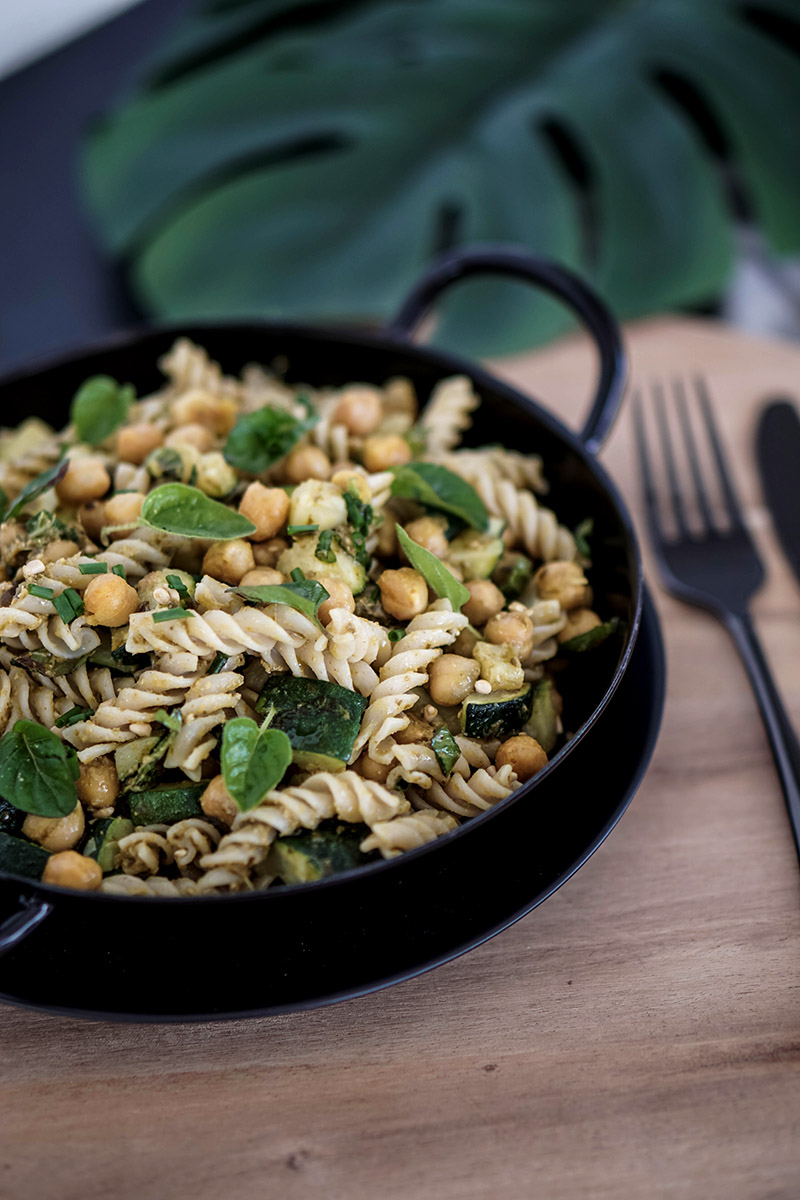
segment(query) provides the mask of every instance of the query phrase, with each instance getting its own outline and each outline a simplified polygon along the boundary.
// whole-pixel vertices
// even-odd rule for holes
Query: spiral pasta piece
[[[170,826],[163,824],[154,824],[140,828],[118,841],[119,867],[124,873],[130,875],[157,875],[161,867],[171,864],[174,858],[173,848],[166,836]]]
[[[360,849],[366,853],[378,850],[386,860],[395,857],[403,852],[417,848],[440,837],[456,828],[459,823],[457,819],[448,813],[435,811],[430,809],[423,809],[408,815],[401,815],[391,820],[377,823],[361,844]]]
[[[101,884],[100,891],[108,895],[144,897],[177,897],[198,895],[200,890],[194,881],[185,877],[173,879],[158,875],[148,877],[120,874],[106,877]],[[203,892],[209,894],[214,890],[206,887]]]
[[[408,794],[413,807],[428,808],[432,807],[462,818],[473,817],[493,806],[513,792],[520,785],[510,765],[505,765],[498,769],[494,767],[479,768],[467,777],[456,773],[443,783],[433,780],[422,796],[413,790]]]
[[[565,526],[561,525],[553,512],[539,504],[532,492],[517,488],[509,480],[495,479],[486,474],[473,481],[473,485],[483,501],[490,514],[504,519],[515,539],[523,544],[530,555],[548,562],[557,559],[571,561],[575,559],[577,551],[573,535]]]
[[[181,719],[181,727],[167,753],[164,764],[167,769],[181,769],[191,780],[199,780],[201,773],[202,765],[216,747],[218,737],[217,730],[230,716],[241,697],[237,690],[243,683],[243,676],[233,671],[226,671],[201,677],[192,683],[181,706],[177,711]]]
[[[166,839],[172,849],[174,861],[181,871],[186,871],[202,857],[212,852],[219,843],[221,835],[217,828],[208,821],[200,818],[187,818],[169,827],[166,834]]]
[[[459,475],[474,486],[480,478],[489,474],[493,479],[509,481],[518,489],[528,489],[540,494],[548,492],[548,485],[543,473],[542,459],[537,455],[528,455],[500,447],[490,446],[476,449],[460,449],[437,456],[436,461]]]
[[[434,458],[452,449],[459,441],[463,432],[471,426],[471,414],[480,402],[475,394],[470,380],[465,376],[454,376],[437,384],[419,420],[419,426],[424,435],[427,455]]]

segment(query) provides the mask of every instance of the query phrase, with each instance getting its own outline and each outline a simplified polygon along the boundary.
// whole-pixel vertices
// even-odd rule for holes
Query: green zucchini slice
[[[473,529],[465,530],[451,541],[448,556],[448,562],[462,570],[465,582],[477,579],[486,579],[492,574],[504,553],[505,547],[501,534],[504,522],[496,517],[490,520],[490,532],[482,533]]]
[[[530,717],[532,702],[532,689],[530,684],[515,692],[506,692],[498,691],[487,694],[474,693],[466,698],[461,707],[461,725],[464,733],[469,737],[484,738],[506,738],[519,730]]]
[[[271,848],[267,864],[267,872],[279,878],[286,884],[309,882],[363,865],[370,860],[370,856],[362,853],[358,847],[368,832],[367,827],[360,826],[339,826],[334,829],[319,829],[276,839]]]
[[[524,732],[535,738],[549,756],[557,741],[559,724],[558,717],[554,706],[552,692],[552,682],[548,679],[543,679],[536,684],[533,691],[531,715],[524,727]]]
[[[50,855],[48,851],[31,842],[0,831],[0,871],[10,874],[39,880]]]
[[[561,643],[560,650],[572,653],[581,653],[594,648],[604,642],[620,630],[622,623],[619,618],[615,617],[610,620],[570,639]]]
[[[256,705],[257,711],[265,713],[274,710],[270,726],[286,733],[292,745],[294,763],[306,770],[343,771],[351,755],[367,702],[365,697],[331,682],[288,675],[276,675],[267,679]]]
[[[115,871],[117,864],[118,842],[135,831],[133,821],[119,817],[114,817],[95,821],[83,849],[84,855],[94,858],[105,874]]]
[[[205,783],[186,786],[166,785],[144,791],[132,792],[128,794],[130,817],[135,826],[163,823],[168,824],[193,817],[203,817],[203,812],[199,801],[206,787]]]

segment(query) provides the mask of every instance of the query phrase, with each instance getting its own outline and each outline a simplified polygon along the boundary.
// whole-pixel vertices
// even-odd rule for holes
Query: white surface
[[[0,0],[0,77],[10,73],[133,5],[140,0]]]

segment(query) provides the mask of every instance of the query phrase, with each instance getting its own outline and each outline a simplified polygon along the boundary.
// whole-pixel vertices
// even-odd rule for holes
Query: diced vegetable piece
[[[289,526],[315,525],[319,531],[331,530],[347,522],[347,507],[341,491],[335,484],[323,480],[309,479],[299,484],[292,493],[290,504]]]
[[[84,854],[95,859],[105,874],[111,872],[117,868],[118,843],[123,838],[134,832],[134,823],[126,818],[115,817],[94,822],[91,828],[89,837],[83,849]]]
[[[580,653],[598,646],[620,630],[622,622],[616,617],[609,621],[599,625],[560,644],[559,649],[570,653]]]
[[[339,546],[335,535],[330,548],[334,554],[334,562],[320,560],[316,554],[320,534],[308,534],[297,537],[289,548],[283,551],[278,560],[277,567],[287,578],[291,576],[293,570],[300,569],[306,578],[320,580],[327,576],[342,579],[350,588],[354,595],[358,594],[366,587],[367,575],[365,567]]]
[[[551,680],[543,679],[534,686],[533,692],[531,714],[524,727],[524,732],[535,738],[548,755],[551,752],[557,741],[559,729],[559,720],[553,702],[553,690]]]
[[[50,856],[49,852],[31,842],[0,831],[0,872],[39,880]]]
[[[466,582],[477,579],[485,579],[490,576],[501,558],[505,548],[502,538],[496,535],[481,533],[475,530],[466,530],[457,536],[450,544],[448,560],[451,565],[460,569]]]
[[[170,730],[163,734],[140,738],[120,746],[115,752],[115,763],[118,775],[124,789],[130,791],[141,791],[153,785],[163,769],[161,765],[175,734]]]
[[[279,838],[273,843],[267,863],[267,872],[276,876],[286,884],[310,882],[327,876],[358,867],[369,861],[369,856],[362,853],[359,848],[360,843],[369,831],[362,825],[340,825],[333,829],[320,829],[291,836]]]
[[[163,823],[168,824],[193,817],[202,817],[203,813],[200,804],[200,799],[207,784],[202,784],[183,786],[168,784],[153,789],[130,793],[128,797],[131,819],[135,826]]]
[[[480,665],[482,679],[489,683],[493,691],[506,691],[515,692],[524,685],[524,671],[512,646],[507,644],[496,645],[488,642],[476,643],[473,653],[474,658]]]
[[[303,769],[343,771],[350,757],[367,702],[365,697],[331,682],[285,675],[275,675],[267,679],[256,705],[257,711],[265,713],[275,709],[269,728],[281,730],[289,737],[293,751],[293,761]]]
[[[533,576],[533,565],[531,560],[523,554],[509,552],[502,557],[492,574],[492,580],[508,601],[516,600],[524,591]]]
[[[518,731],[530,717],[532,700],[532,689],[530,684],[515,692],[493,692],[486,695],[474,693],[463,702],[461,709],[461,725],[464,733],[469,737],[486,738],[505,738]]]

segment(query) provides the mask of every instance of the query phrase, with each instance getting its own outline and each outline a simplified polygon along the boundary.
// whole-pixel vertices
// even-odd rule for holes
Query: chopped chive
[[[218,652],[215,656],[207,672],[208,675],[213,675],[221,672],[228,660],[228,656],[223,652]]]
[[[28,591],[30,595],[45,599],[53,599],[54,593],[54,589],[35,584],[28,584]]]
[[[315,551],[315,557],[319,560],[326,563],[334,563],[336,560],[336,556],[331,546],[332,538],[332,530],[324,530],[319,536]]]
[[[390,642],[396,642],[402,639],[406,634],[406,630],[399,628],[388,630],[388,638]]]
[[[84,575],[95,575],[107,573],[107,563],[103,562],[91,562],[89,563],[80,563],[78,566],[80,573]]]
[[[293,537],[298,535],[316,532],[319,528],[318,524],[308,524],[304,525],[289,525],[287,528],[287,532],[288,536]]]
[[[66,588],[60,595],[53,598],[54,607],[64,623],[68,624],[83,613],[84,607],[83,601],[78,592],[71,588]]]
[[[69,727],[70,726],[84,720],[93,715],[93,710],[89,708],[82,708],[74,706],[55,721],[55,726],[59,728]]]
[[[112,573],[120,577],[127,582],[126,570],[122,564],[117,564],[112,567]]]
[[[166,577],[167,584],[177,591],[181,599],[185,600],[189,599],[189,592],[183,580],[178,576],[174,574],[168,574]]]
[[[292,582],[300,582],[305,580],[305,576],[303,571],[299,568],[296,568],[291,571],[290,577]]]
[[[190,611],[182,607],[176,607],[171,609],[156,611],[152,613],[154,622],[162,622],[186,618],[191,615]]]

